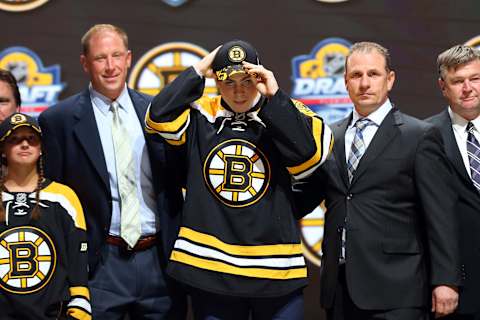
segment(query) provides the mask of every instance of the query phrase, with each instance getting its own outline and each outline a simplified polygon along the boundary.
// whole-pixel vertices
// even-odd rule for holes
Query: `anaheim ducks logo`
[[[180,42],[173,42],[160,45],[152,49],[142,56],[133,68],[128,82],[129,86],[143,93],[155,96],[168,84],[174,80],[180,73],[206,56],[209,53],[201,47],[188,43]],[[207,78],[205,85],[205,94],[213,96],[218,95],[214,79]]]
[[[269,185],[270,177],[270,166],[267,159],[261,151],[253,144],[244,140],[238,139],[233,139],[224,142],[212,149],[207,158],[204,164],[204,178],[211,192],[222,202],[228,206],[233,207],[245,207],[253,204],[262,198]]]
[[[16,12],[32,10],[48,2],[48,0],[0,0],[0,9],[3,10],[7,11]]]
[[[34,227],[23,227],[23,226],[7,230],[0,234],[0,287],[9,292],[17,294],[26,294],[35,292],[43,288],[50,280],[54,272],[56,265],[56,252],[52,241],[46,233],[39,229]]]

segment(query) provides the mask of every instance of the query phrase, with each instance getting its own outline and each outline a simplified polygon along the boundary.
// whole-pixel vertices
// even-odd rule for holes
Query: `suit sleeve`
[[[190,67],[179,75],[176,79],[164,88],[153,100],[147,111],[145,122],[147,133],[156,133],[163,137],[167,143],[175,146],[179,146],[185,144],[187,135],[186,132],[190,122],[190,104],[202,96],[204,88],[205,82],[204,78],[199,76],[194,69]]]
[[[459,252],[458,227],[454,209],[457,197],[452,185],[452,172],[447,158],[443,151],[443,142],[439,131],[432,126],[425,131],[423,138],[418,147],[415,160],[415,179],[419,196],[425,217],[426,235],[430,257],[430,281],[433,286],[444,285],[458,286],[460,282],[460,263]]]
[[[283,91],[278,90],[276,94],[263,106],[258,115],[266,125],[268,133],[281,154],[283,158],[284,163],[292,177],[296,179],[303,179],[311,174],[325,161],[333,146],[333,136],[330,129],[321,118],[299,101],[291,100]]]
[[[44,116],[46,115],[42,113],[39,118],[39,124],[41,128],[42,132],[42,146],[45,172],[45,176],[50,179],[54,181],[62,181],[62,174],[63,170],[62,166],[63,162],[62,158],[64,156],[59,144],[57,137],[54,132],[51,122]]]
[[[67,318],[73,319],[91,320],[91,316],[90,295],[88,287],[88,264],[87,245],[86,224],[85,219],[81,205],[75,193],[68,187],[64,192],[64,196],[68,202],[68,208],[64,208],[67,212],[65,213],[74,219],[74,224],[69,224],[71,228],[68,233],[67,243],[68,265],[67,267],[68,273],[70,299],[67,306]]]

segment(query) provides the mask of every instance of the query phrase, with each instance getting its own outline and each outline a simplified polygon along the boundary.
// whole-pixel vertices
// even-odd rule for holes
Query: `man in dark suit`
[[[450,315],[448,319],[456,319],[469,320],[480,319],[480,189],[479,168],[480,163],[476,151],[480,151],[478,142],[480,138],[480,50],[464,45],[457,45],[445,51],[438,56],[437,62],[439,73],[439,78],[438,82],[444,96],[449,103],[449,107],[439,114],[432,117],[427,120],[439,128],[444,141],[445,152],[453,167],[456,176],[455,180],[459,198],[455,210],[460,227],[460,247],[463,283],[460,292],[459,306],[456,314]]]
[[[453,207],[456,197],[449,186],[450,170],[443,152],[440,134],[433,126],[402,113],[391,104],[388,96],[395,79],[387,49],[375,43],[361,42],[352,46],[345,65],[345,84],[354,105],[354,111],[349,117],[331,126],[335,140],[333,152],[321,169],[307,183],[297,185],[303,192],[298,200],[299,211],[308,211],[325,199],[326,206],[321,273],[321,305],[326,309],[328,319],[342,320],[377,319],[428,319],[430,302],[437,315],[444,315],[453,311],[457,303],[457,286],[460,278],[457,248],[457,236]]]
[[[180,319],[185,311],[182,296],[176,295],[164,273],[164,263],[178,231],[178,215],[182,202],[181,189],[176,186],[163,143],[146,139],[142,123],[151,98],[127,88],[125,81],[131,62],[131,53],[128,49],[128,38],[124,31],[114,25],[94,25],[82,38],[83,52],[80,59],[83,69],[90,77],[90,85],[86,90],[65,100],[41,114],[39,120],[44,134],[47,176],[72,187],[80,198],[85,212],[88,234],[90,277],[89,285],[91,294],[93,319],[123,319],[127,314],[132,319]]]

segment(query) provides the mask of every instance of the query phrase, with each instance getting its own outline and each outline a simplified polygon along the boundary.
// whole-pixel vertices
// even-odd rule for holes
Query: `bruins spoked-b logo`
[[[238,63],[244,61],[246,56],[245,50],[241,47],[239,46],[235,46],[231,48],[230,48],[228,52],[228,57],[231,62]]]
[[[7,230],[0,234],[0,287],[7,291],[18,294],[26,294],[36,292],[45,286],[50,280],[54,272],[56,265],[56,252],[52,241],[46,233],[37,228],[28,226],[26,227],[22,226]]]
[[[211,150],[204,164],[204,178],[211,192],[222,202],[228,206],[233,207],[245,207],[253,204],[263,197],[268,187],[270,179],[270,166],[267,159],[261,151],[254,145],[247,141],[239,139],[231,139],[220,144]]]

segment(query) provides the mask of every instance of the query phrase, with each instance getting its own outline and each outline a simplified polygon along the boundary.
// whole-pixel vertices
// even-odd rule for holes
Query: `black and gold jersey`
[[[55,182],[46,181],[42,184],[38,204],[41,216],[37,219],[31,219],[32,211],[36,203],[35,193],[15,192],[3,191],[2,196],[6,217],[6,222],[0,223],[0,297],[1,319],[33,319],[38,320],[57,319],[62,309],[66,311],[68,319],[92,319],[88,286],[86,224],[82,208],[76,194],[68,187]]]
[[[331,131],[319,117],[299,102],[292,100],[280,90],[270,98],[260,96],[255,106],[245,113],[234,113],[220,96],[212,98],[202,95],[205,81],[190,67],[181,74],[153,100],[146,117],[146,129],[153,134],[159,134],[185,158],[178,163],[184,163],[186,193],[181,228],[170,258],[168,269],[169,274],[180,281],[197,288],[220,294],[255,297],[281,296],[306,285],[307,270],[302,252],[299,233],[292,200],[292,180],[306,177],[324,162],[331,149],[333,141]]]

